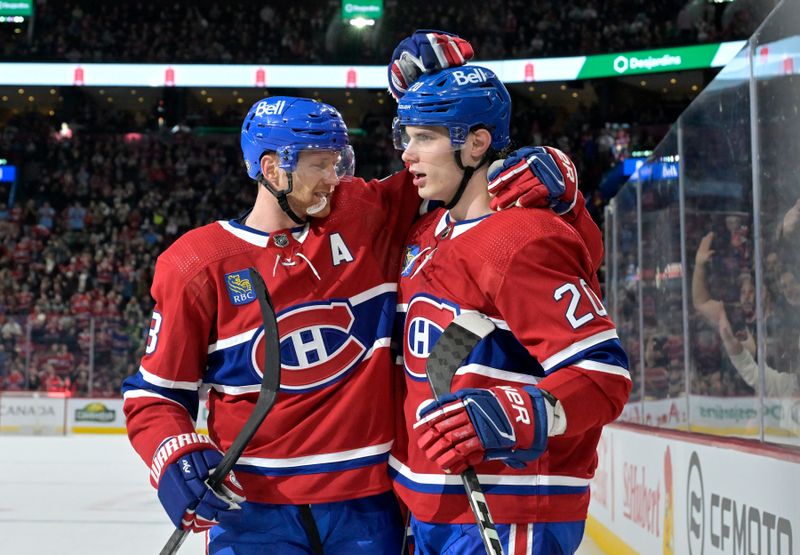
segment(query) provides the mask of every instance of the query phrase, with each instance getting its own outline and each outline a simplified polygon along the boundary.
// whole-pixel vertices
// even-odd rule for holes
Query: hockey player
[[[413,513],[411,523],[417,553],[484,553],[483,545],[458,474],[474,465],[506,553],[573,553],[581,542],[589,499],[589,482],[596,466],[596,447],[603,425],[618,417],[631,387],[625,354],[598,295],[597,253],[591,252],[580,228],[571,226],[555,212],[572,210],[575,198],[550,195],[554,210],[514,208],[495,213],[491,210],[486,166],[508,142],[511,101],[504,86],[489,69],[466,65],[421,76],[400,98],[393,133],[421,198],[446,204],[416,221],[407,238],[398,294],[398,315],[402,321],[406,392],[402,401],[403,422],[389,462],[397,493]],[[425,371],[426,358],[449,321],[463,311],[479,312],[494,323],[497,329],[477,346],[454,376],[452,394],[433,402]],[[503,163],[504,176],[496,176],[493,185],[535,172],[544,181],[563,174],[575,187],[575,166],[558,150],[539,147],[525,150]]]
[[[209,531],[210,553],[280,553],[306,552],[311,545],[324,546],[326,553],[370,553],[395,551],[403,531],[385,468],[394,432],[392,418],[383,415],[393,402],[390,338],[396,301],[396,283],[402,240],[420,206],[405,172],[369,184],[352,176],[354,159],[343,120],[333,107],[308,99],[271,96],[254,104],[243,121],[241,143],[248,175],[260,184],[254,208],[240,219],[217,222],[186,233],[158,258],[152,292],[156,302],[148,344],[138,373],[124,382],[127,428],[133,446],[151,467],[151,479],[161,502],[176,527]],[[264,344],[260,314],[247,268],[253,266],[264,276],[279,318],[283,382],[275,405],[227,480],[229,494],[221,499],[206,487],[204,480],[215,467],[249,415],[258,392]],[[208,386],[209,437],[194,433],[200,383]]]

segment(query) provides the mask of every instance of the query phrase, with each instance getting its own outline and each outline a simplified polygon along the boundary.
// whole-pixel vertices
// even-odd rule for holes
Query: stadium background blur
[[[389,135],[395,104],[386,91],[360,90],[37,87],[0,87],[0,158],[18,168],[16,199],[9,207],[6,190],[0,190],[0,390],[66,391],[75,396],[116,397],[123,378],[135,371],[144,348],[152,305],[149,289],[156,256],[185,231],[218,219],[234,217],[253,202],[256,188],[246,177],[238,146],[238,128],[246,108],[264,95],[286,94],[318,98],[339,108],[347,121],[357,155],[357,173],[366,178],[386,176],[402,166]],[[602,1],[598,2],[505,0],[473,11],[460,2],[385,1],[384,16],[375,26],[359,30],[340,21],[340,2],[295,1],[290,4],[178,1],[168,6],[146,2],[85,3],[51,0],[36,3],[36,21],[0,25],[0,61],[350,64],[384,64],[398,40],[416,28],[435,27],[461,34],[473,43],[479,60],[603,53],[746,39],[776,2]],[[514,103],[512,135],[518,146],[549,143],[573,158],[594,217],[602,225],[609,192],[600,186],[609,171],[634,154],[651,152],[681,113],[719,71],[710,69],[593,80],[509,85]],[[660,334],[646,340],[652,390],[661,397],[683,392],[682,372],[666,372],[683,363],[680,337]],[[731,368],[721,371],[720,341],[710,333],[704,363],[711,370],[701,374],[697,392],[721,396],[752,395],[754,391]],[[628,349],[637,364],[636,337],[631,333]]]

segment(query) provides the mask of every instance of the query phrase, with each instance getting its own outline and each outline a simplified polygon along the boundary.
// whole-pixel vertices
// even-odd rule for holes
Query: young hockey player
[[[511,102],[506,88],[488,68],[465,66],[422,75],[400,98],[393,133],[420,197],[446,204],[417,221],[408,235],[398,294],[398,315],[402,320],[406,392],[402,401],[403,422],[389,462],[398,494],[412,512],[411,524],[417,553],[484,553],[484,548],[459,475],[469,466],[475,466],[506,553],[574,553],[581,541],[589,500],[589,482],[596,466],[596,447],[603,426],[619,416],[631,386],[625,354],[600,299],[596,273],[598,257],[597,233],[585,233],[556,214],[574,208],[575,197],[550,195],[552,210],[515,208],[496,213],[491,210],[486,167],[508,143]],[[434,403],[425,372],[426,359],[451,319],[467,310],[488,317],[497,328],[478,345],[455,374],[451,394]],[[535,147],[506,160],[494,186],[512,176],[563,176],[575,186],[575,168],[565,155],[548,147]]]

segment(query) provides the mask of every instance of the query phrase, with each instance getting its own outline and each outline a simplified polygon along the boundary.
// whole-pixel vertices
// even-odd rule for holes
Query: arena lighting
[[[349,24],[359,29],[363,29],[364,27],[371,26],[375,26],[375,19],[369,19],[361,17],[358,17],[353,19],[349,20]]]
[[[161,64],[0,62],[0,86],[34,86],[143,87],[254,88],[262,89],[289,88],[329,89],[348,88],[386,89],[386,66],[315,65]],[[653,50],[588,56],[480,61],[481,65],[493,70],[504,83],[559,82],[707,68],[724,66],[734,59],[746,41],[731,42]],[[780,59],[780,66],[767,68],[777,75],[784,75],[789,64]],[[800,37],[795,37],[793,43],[784,45],[780,52],[796,52],[794,43],[800,43]],[[800,63],[791,61],[791,74],[800,71]]]

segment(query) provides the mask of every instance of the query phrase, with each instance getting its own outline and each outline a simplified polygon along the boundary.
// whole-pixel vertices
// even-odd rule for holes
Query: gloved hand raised
[[[197,532],[203,531],[219,523],[220,518],[234,516],[230,512],[237,511],[244,500],[243,491],[233,473],[229,473],[222,485],[219,494],[208,487],[207,480],[221,460],[223,455],[206,435],[191,433],[170,437],[164,441],[154,455],[151,467],[151,482],[158,490],[158,497],[170,519],[176,527]]]
[[[488,176],[489,181],[488,190],[492,198],[490,206],[495,210],[502,210],[512,206],[535,207],[549,207],[561,216],[570,211],[575,205],[578,193],[578,181],[576,168],[568,156],[558,149],[547,146],[523,147],[515,151],[507,159],[495,161],[489,169]]]
[[[424,73],[463,65],[475,55],[469,42],[455,35],[441,31],[431,30],[417,30],[410,36],[401,41],[395,49],[392,55],[392,60],[388,67],[389,89],[394,98],[398,100],[405,94],[409,86]]]

